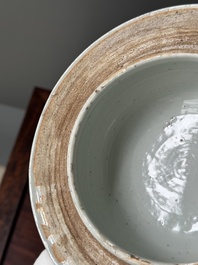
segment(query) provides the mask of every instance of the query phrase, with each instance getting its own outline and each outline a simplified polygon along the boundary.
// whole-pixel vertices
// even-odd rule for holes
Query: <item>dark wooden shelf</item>
[[[39,88],[35,88],[31,97],[25,117],[16,141],[10,156],[2,182],[0,186],[0,265],[32,265],[40,253],[44,248],[36,228],[32,213],[29,199],[28,182],[28,173],[30,152],[35,131],[40,115],[50,93],[51,91]]]

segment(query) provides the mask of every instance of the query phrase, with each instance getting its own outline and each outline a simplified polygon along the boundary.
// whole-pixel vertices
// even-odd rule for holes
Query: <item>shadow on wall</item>
[[[66,69],[77,56],[94,41],[102,35],[120,24],[130,19],[149,11],[169,6],[187,4],[193,3],[193,1],[179,1],[168,0],[164,1],[144,0],[135,1],[131,0],[102,0],[98,1],[88,0],[75,0],[71,1],[63,0],[45,0],[41,1],[37,0],[32,1],[20,0],[16,1],[12,0],[4,0],[0,2],[0,33],[1,37],[0,48],[1,53],[0,68],[1,75],[0,84],[0,103],[3,103],[25,109],[32,91],[33,87],[38,86],[45,87],[51,90],[55,84]]]

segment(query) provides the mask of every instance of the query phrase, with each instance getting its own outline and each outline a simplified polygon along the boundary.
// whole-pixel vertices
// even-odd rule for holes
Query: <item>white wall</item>
[[[40,86],[52,89],[59,78],[72,61],[89,45],[99,37],[111,29],[123,22],[146,12],[163,7],[194,2],[195,1],[153,0],[0,0],[0,94],[0,103],[11,105],[22,108],[26,108],[31,93],[34,86]]]

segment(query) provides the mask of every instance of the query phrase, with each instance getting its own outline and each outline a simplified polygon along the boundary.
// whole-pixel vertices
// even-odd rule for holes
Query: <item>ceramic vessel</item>
[[[197,148],[198,116],[198,5],[187,5],[159,10],[129,21],[108,33],[93,44],[75,61],[63,75],[53,90],[41,116],[34,139],[30,162],[30,187],[32,206],[37,226],[45,246],[56,264],[78,265],[83,264],[105,264],[194,263],[198,260],[197,242],[198,224],[198,207],[196,199],[198,180],[196,175],[198,154]]]

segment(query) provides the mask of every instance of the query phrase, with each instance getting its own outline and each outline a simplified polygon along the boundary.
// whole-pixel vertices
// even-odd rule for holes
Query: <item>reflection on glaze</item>
[[[164,129],[162,133],[149,152],[146,153],[143,162],[143,178],[149,201],[152,215],[166,228],[176,232],[182,232],[187,233],[198,232],[198,209],[196,209],[196,197],[197,190],[196,185],[193,190],[192,187],[198,183],[196,176],[196,166],[198,155],[198,114],[188,114],[186,109],[187,103],[183,103],[182,114],[171,119]]]

